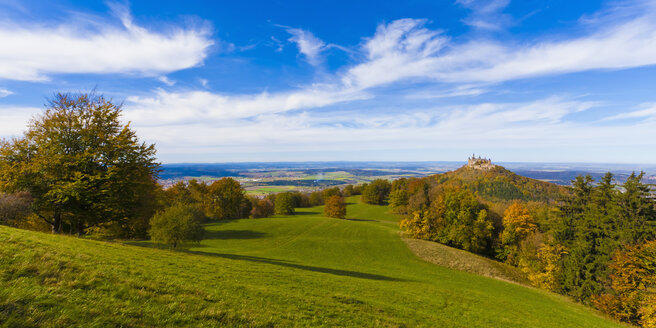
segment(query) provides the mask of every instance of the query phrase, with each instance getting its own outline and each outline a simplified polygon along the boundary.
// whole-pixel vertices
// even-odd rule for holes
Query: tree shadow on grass
[[[350,221],[357,221],[374,222],[379,222],[378,220],[368,219],[349,218],[344,219]]]
[[[264,237],[268,234],[262,232],[250,230],[205,230],[204,239],[255,239]]]
[[[309,211],[305,210],[307,211],[295,211],[294,215],[318,215],[322,214],[321,212],[317,211]]]
[[[309,271],[331,274],[341,276],[346,276],[365,279],[384,281],[406,281],[408,280],[374,274],[365,273],[356,271],[334,269],[297,264],[290,261],[267,258],[261,257],[241,255],[231,254],[213,253],[198,251],[185,251],[185,252],[202,255],[219,257],[228,259],[263,263],[287,267]]]

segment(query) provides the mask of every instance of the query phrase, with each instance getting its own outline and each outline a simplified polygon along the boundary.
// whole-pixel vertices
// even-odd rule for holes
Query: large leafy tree
[[[537,227],[532,216],[526,207],[518,201],[515,201],[505,210],[502,221],[504,229],[500,237],[503,248],[498,256],[499,258],[504,259],[509,263],[516,265],[518,260],[517,258],[519,251],[519,244],[531,234],[537,232]]]
[[[27,191],[33,196],[33,211],[52,226],[52,232],[60,232],[64,223],[80,232],[89,227],[108,222],[119,222],[133,219],[139,216],[150,217],[153,213],[143,207],[152,203],[152,195],[157,191],[156,176],[160,166],[155,159],[155,147],[139,141],[134,131],[120,121],[121,107],[102,96],[92,94],[59,94],[53,96],[42,114],[32,119],[23,137],[4,141],[0,146],[0,189],[7,192]]]

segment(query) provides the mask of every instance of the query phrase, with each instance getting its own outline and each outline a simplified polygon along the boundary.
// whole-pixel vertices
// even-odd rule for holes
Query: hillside
[[[145,327],[156,326],[316,326],[531,327],[615,327],[619,325],[597,315],[591,310],[554,294],[427,263],[414,255],[400,238],[398,228],[385,208],[361,204],[353,197],[349,199],[347,220],[324,218],[321,207],[300,210],[296,216],[226,221],[207,225],[207,240],[185,252],[154,248],[149,242],[136,242],[131,245],[102,242],[0,227],[0,326],[50,327],[73,326],[97,327],[116,326]]]
[[[477,169],[465,166],[453,171],[435,175],[429,177],[429,181],[444,186],[457,186],[469,188],[479,193],[481,197],[492,201],[499,200],[516,200],[514,199],[529,201],[553,201],[558,199],[560,195],[566,192],[566,188],[555,184],[533,179],[516,174],[498,165],[493,168],[488,170]]]

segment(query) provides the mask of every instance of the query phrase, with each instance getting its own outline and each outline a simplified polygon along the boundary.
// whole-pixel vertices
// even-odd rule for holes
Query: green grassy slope
[[[427,263],[416,257],[399,237],[398,228],[384,208],[355,203],[356,198],[350,198],[347,217],[355,220],[328,219],[321,216],[321,208],[299,209],[298,216],[238,220],[207,225],[208,239],[186,252],[101,242],[51,235],[0,227],[0,326],[141,326],[361,326],[538,327],[613,327],[618,325],[598,316],[588,309],[556,295]]]

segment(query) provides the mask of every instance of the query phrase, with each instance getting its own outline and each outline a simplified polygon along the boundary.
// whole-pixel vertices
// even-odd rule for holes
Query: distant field
[[[275,187],[258,187],[251,189],[250,188],[246,190],[246,193],[250,195],[267,195],[273,193],[283,192],[288,191],[295,190],[295,186],[277,186]]]
[[[227,221],[207,225],[207,239],[185,252],[153,248],[149,242],[133,242],[128,245],[45,234],[0,227],[0,326],[51,327],[75,326],[94,327],[120,326],[133,327],[171,326],[241,326],[264,327],[287,326],[369,327],[616,327],[620,325],[596,315],[593,311],[557,295],[428,263],[415,256],[401,239],[395,217],[384,207],[361,204],[356,196],[348,199],[348,220],[324,218],[321,207],[298,210],[298,215]]]

